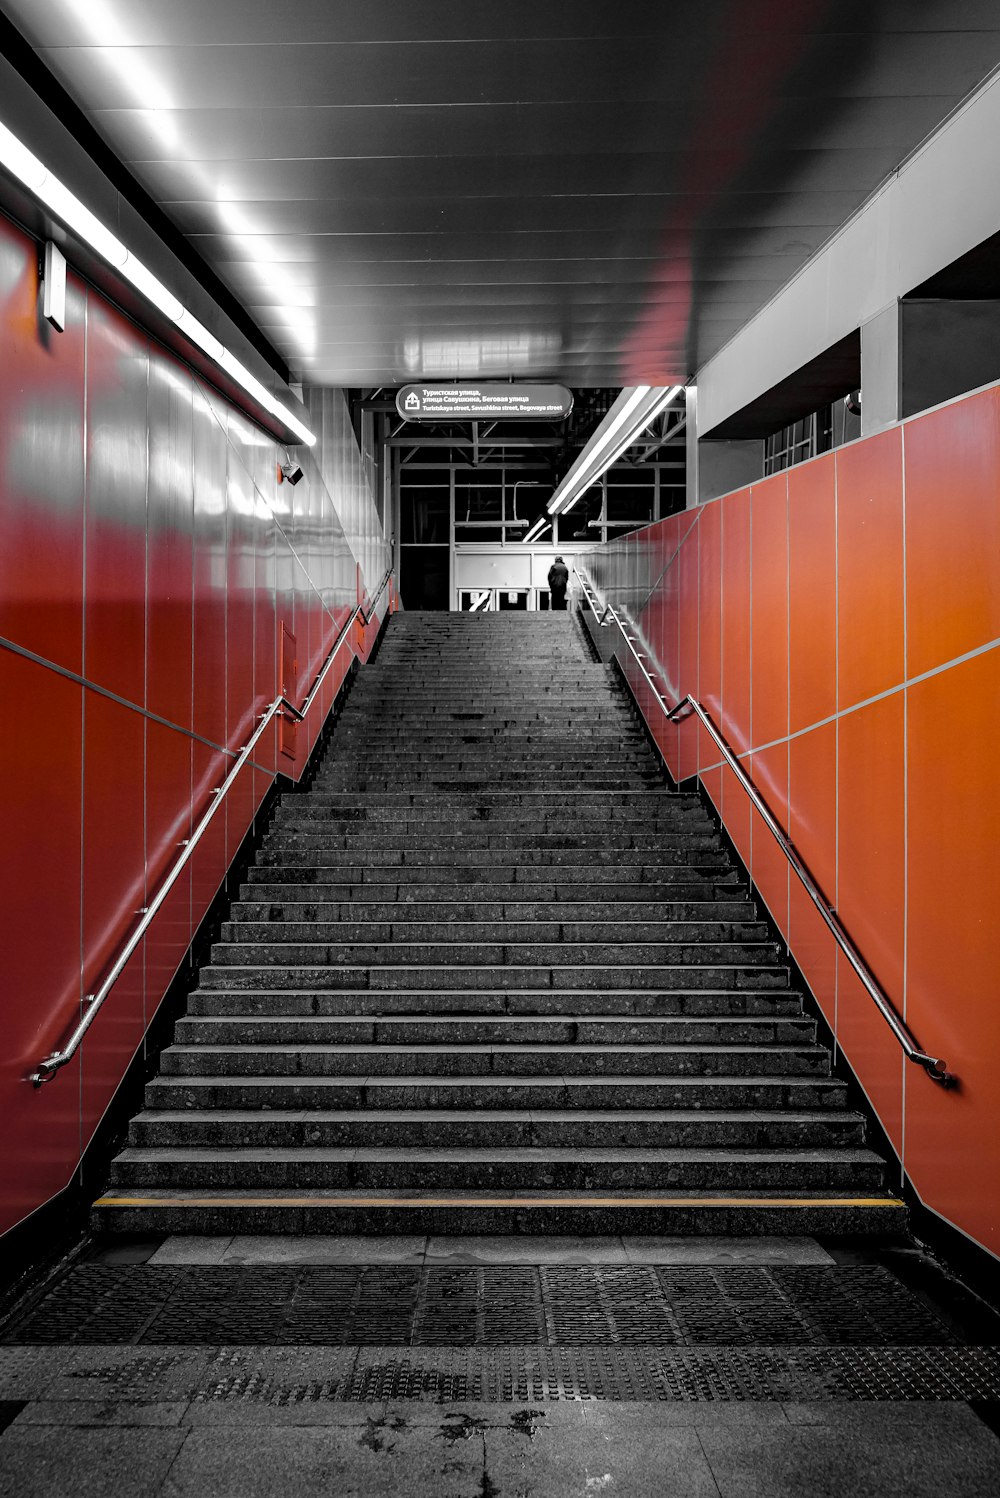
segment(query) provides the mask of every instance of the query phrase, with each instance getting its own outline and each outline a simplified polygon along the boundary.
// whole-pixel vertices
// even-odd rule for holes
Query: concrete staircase
[[[591,661],[572,615],[509,615],[398,614],[374,665],[363,670],[309,791],[287,793],[169,1047],[93,1217],[99,1230],[136,1232],[850,1232],[895,1230],[903,1210],[885,1189],[883,1162],[865,1147],[863,1119],[849,1108],[778,950],[697,796],[671,793],[611,671]]]

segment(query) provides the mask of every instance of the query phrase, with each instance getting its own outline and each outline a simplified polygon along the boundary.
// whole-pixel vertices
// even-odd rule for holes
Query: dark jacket
[[[548,584],[551,591],[556,594],[560,594],[566,591],[569,579],[569,571],[564,562],[555,562],[549,570],[547,577]]]

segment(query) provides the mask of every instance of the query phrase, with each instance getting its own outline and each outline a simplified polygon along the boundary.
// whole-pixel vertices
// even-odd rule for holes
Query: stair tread
[[[530,1146],[491,1148],[447,1146],[440,1147],[410,1146],[401,1149],[390,1146],[298,1147],[240,1146],[233,1150],[216,1146],[154,1147],[126,1147],[117,1158],[120,1164],[173,1160],[197,1162],[209,1159],[284,1162],[333,1162],[437,1160],[461,1163],[486,1163],[514,1159],[533,1161],[546,1159],[589,1162],[628,1163],[637,1156],[652,1162],[718,1162],[720,1150],[688,1147],[657,1147],[597,1148],[589,1146]],[[792,1161],[862,1163],[880,1160],[872,1150],[842,1146],[830,1148],[765,1148],[751,1149],[726,1147],[725,1154],[733,1163],[760,1161],[774,1163]]]
[[[543,1119],[545,1123],[584,1123],[592,1120],[615,1122],[657,1122],[666,1125],[700,1123],[815,1123],[818,1116],[816,1110],[772,1109],[640,1109],[634,1108],[575,1110],[543,1110],[500,1108],[486,1111],[465,1109],[420,1108],[377,1110],[362,1107],[339,1110],[304,1109],[283,1111],[280,1115],[265,1108],[158,1109],[146,1108],[136,1115],[136,1120],[149,1123],[200,1122],[205,1121],[243,1123],[251,1121],[340,1122],[436,1122],[487,1123]],[[844,1111],[820,1116],[823,1122],[833,1121],[848,1126],[861,1115]]]

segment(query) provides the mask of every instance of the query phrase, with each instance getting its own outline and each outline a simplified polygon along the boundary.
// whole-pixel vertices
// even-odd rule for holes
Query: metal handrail
[[[357,605],[340,631],[300,710],[283,695],[279,695],[261,716],[257,727],[222,784],[214,791],[212,803],[189,839],[184,840],[183,851],[175,861],[152,901],[143,911],[141,921],[122,948],[98,989],[84,998],[85,1011],[63,1047],[50,1053],[28,1077],[36,1089],[53,1079],[75,1054],[106,999],[158,913],[225,799],[227,793],[271,722],[280,714],[299,722],[304,720],[356,619],[360,617],[365,624],[370,623],[391,575],[390,568],[384,576],[367,612],[362,604]]]
[[[594,589],[578,568],[574,568],[588,601],[602,627],[610,620],[615,623],[664,716],[675,724],[694,714],[699,719],[788,860],[801,883],[859,980],[885,1020],[907,1059],[921,1066],[932,1080],[946,1088],[958,1086],[958,1078],[948,1070],[944,1061],[921,1050],[912,1034],[871,972],[793,843],[783,830],[731,747],[702,704],[689,694],[670,708],[644,663],[649,657],[635,647],[642,642],[629,631],[618,612],[608,603],[602,611]]]

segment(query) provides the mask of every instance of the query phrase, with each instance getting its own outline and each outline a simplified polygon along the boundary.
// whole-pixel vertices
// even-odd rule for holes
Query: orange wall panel
[[[771,914],[782,935],[786,937],[788,929],[788,860],[758,813],[754,810],[752,822],[752,851],[751,872],[754,883],[760,890]],[[751,757],[750,764],[751,778],[783,830],[787,833],[788,813],[788,743],[755,752]]]
[[[907,1020],[922,1048],[942,1057],[962,1081],[959,1090],[948,1094],[912,1070],[907,1080],[907,1163],[919,1192],[929,1204],[1000,1255],[997,1183],[1000,1178],[997,1059],[1000,1054],[1000,1005],[996,998],[997,936],[996,904],[1000,887],[1000,807],[996,779],[996,745],[1000,738],[1000,648],[915,684],[907,693],[908,745],[908,853],[909,887]]]
[[[648,603],[653,649],[667,657],[680,691],[693,691],[739,754],[774,811],[788,822],[793,843],[920,1047],[943,1058],[961,1082],[946,1092],[905,1058],[891,1031],[768,834],[704,730],[689,723],[679,731],[684,775],[698,763],[701,784],[768,905],[833,1032],[925,1203],[1000,1256],[996,1182],[1000,1177],[1000,1093],[994,1073],[1000,1046],[1000,1006],[993,1001],[997,893],[1000,889],[1000,814],[993,762],[1000,731],[1000,528],[1000,386],[994,386],[679,516],[686,537],[675,575]],[[605,548],[611,600],[628,611],[638,573],[616,566],[618,548],[648,568],[664,555],[661,528]],[[665,641],[676,617],[677,655]]]
[[[837,585],[836,537],[836,471],[833,457],[824,457],[791,469],[788,475],[789,509],[789,730],[794,733],[834,715],[837,707],[837,658],[830,645],[836,634]]]
[[[751,532],[752,538],[751,723],[753,745],[758,746],[785,739],[788,732],[788,704],[787,479],[783,473],[753,486],[751,493]]]
[[[813,878],[828,901],[835,906],[837,894],[837,723],[827,723],[792,738],[789,743],[789,834]]]
[[[902,443],[898,427],[836,452],[837,500],[838,635],[836,644],[838,677],[838,705],[842,710],[897,685],[903,677],[904,605],[903,578],[903,504]]]
[[[751,742],[751,581],[750,562],[751,542],[750,491],[739,491],[728,498],[722,509],[722,732],[737,752],[749,749]]]
[[[907,425],[904,432],[907,472],[906,511],[906,559],[908,595],[920,604],[908,612],[907,672],[911,678],[1000,637],[1000,581],[996,565],[1000,550],[1000,391],[992,389],[919,417]]]

